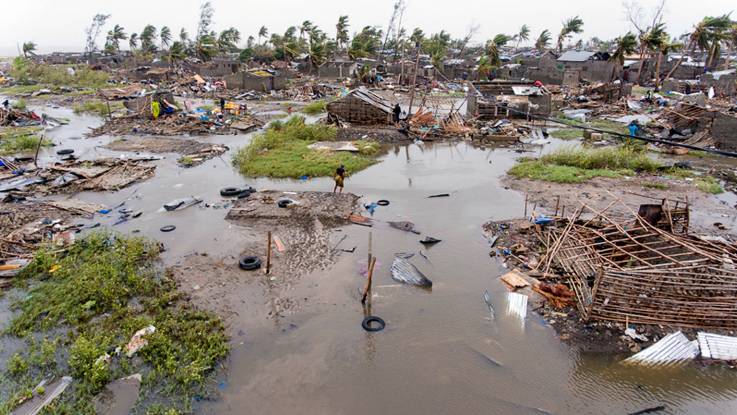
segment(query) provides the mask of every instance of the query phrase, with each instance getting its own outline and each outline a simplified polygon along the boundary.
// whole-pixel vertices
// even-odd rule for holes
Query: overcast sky
[[[108,25],[120,24],[126,29],[126,33],[139,32],[149,23],[157,27],[168,25],[176,35],[183,26],[190,34],[195,32],[201,0],[1,0],[6,4],[0,16],[0,55],[15,54],[20,43],[30,40],[36,42],[41,52],[82,50],[84,43],[84,29],[96,13],[111,14]],[[563,19],[579,14],[585,22],[582,38],[587,39],[596,36],[602,39],[611,39],[631,29],[624,17],[622,1],[616,0],[536,0],[514,1],[480,0],[407,0],[406,26],[410,32],[413,27],[422,27],[427,34],[445,29],[455,37],[463,37],[471,25],[480,25],[474,41],[482,42],[498,33],[514,33],[523,23],[531,26],[533,39],[545,28],[557,34]],[[272,31],[283,32],[285,28],[309,19],[333,36],[338,15],[349,15],[351,33],[366,25],[387,26],[395,0],[356,1],[350,0],[212,0],[215,9],[214,26],[218,31],[233,26],[240,30],[244,40],[250,35],[255,35],[262,24]],[[730,12],[737,7],[735,0],[667,0],[666,23],[671,34],[682,34],[705,15],[716,15]],[[643,0],[639,2],[648,14],[658,0]],[[104,42],[104,32],[98,41],[100,45]]]

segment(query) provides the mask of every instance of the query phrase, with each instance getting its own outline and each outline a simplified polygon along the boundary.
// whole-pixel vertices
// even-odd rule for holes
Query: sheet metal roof
[[[559,61],[574,62],[584,62],[588,60],[594,56],[596,52],[584,51],[567,51],[557,59]]]

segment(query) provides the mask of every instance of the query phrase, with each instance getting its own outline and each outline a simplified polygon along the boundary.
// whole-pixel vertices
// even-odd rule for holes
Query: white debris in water
[[[507,315],[512,316],[518,317],[524,323],[525,317],[526,319],[528,296],[521,294],[512,292],[508,294],[507,301]]]
[[[702,356],[706,358],[720,360],[737,360],[737,337],[726,336],[702,332],[698,332],[698,341]]]
[[[696,340],[690,341],[682,332],[678,331],[670,334],[666,336],[653,345],[623,361],[626,364],[639,364],[647,366],[666,366],[682,364],[700,355]]]

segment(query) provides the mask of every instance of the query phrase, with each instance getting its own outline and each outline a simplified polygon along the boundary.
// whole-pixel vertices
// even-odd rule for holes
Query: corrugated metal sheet
[[[698,332],[698,343],[701,351],[701,355],[706,358],[721,360],[737,360],[737,337],[726,336],[702,332]]]
[[[385,99],[362,86],[357,89],[350,92],[350,94],[363,101],[389,114],[393,113],[393,106]]]
[[[596,52],[582,51],[567,51],[557,59],[558,61],[565,62],[584,62],[590,59]]]
[[[681,364],[698,356],[699,350],[697,342],[688,340],[682,332],[678,331],[670,334],[651,346],[623,361],[623,363],[630,364],[639,364],[647,366],[667,366]]]
[[[508,294],[507,301],[507,315],[519,317],[523,322],[526,316],[528,297],[522,294],[512,292]]]

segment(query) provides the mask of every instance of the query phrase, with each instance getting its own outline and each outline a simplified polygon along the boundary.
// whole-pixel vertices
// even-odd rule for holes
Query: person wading
[[[344,182],[346,171],[344,165],[341,164],[336,170],[335,176],[334,178],[335,182],[335,186],[333,192],[334,193],[340,188],[339,194],[340,193],[342,193],[344,186]]]

